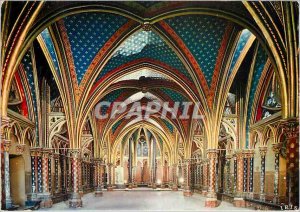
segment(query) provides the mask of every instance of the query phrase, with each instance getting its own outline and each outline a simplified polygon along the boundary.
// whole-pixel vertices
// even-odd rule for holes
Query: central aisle
[[[118,211],[123,210],[136,210],[140,211],[144,210],[175,211],[202,211],[207,210],[211,211],[218,210],[233,210],[240,211],[242,210],[249,211],[249,209],[239,208],[234,207],[232,204],[226,202],[222,202],[220,206],[216,208],[212,209],[206,208],[204,206],[205,197],[195,193],[192,197],[184,197],[181,191],[176,192],[172,191],[138,190],[122,191],[114,191],[110,192],[104,191],[103,193],[103,197],[94,197],[94,193],[90,193],[83,196],[83,208],[76,210],[114,210]],[[43,210],[75,210],[73,209],[69,209],[67,201],[55,204],[54,204],[52,208],[46,209],[40,209]]]

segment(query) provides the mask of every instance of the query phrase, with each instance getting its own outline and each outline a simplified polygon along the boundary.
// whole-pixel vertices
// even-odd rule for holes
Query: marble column
[[[107,191],[113,191],[113,170],[112,170],[114,167],[112,163],[109,163],[108,166],[108,182],[109,180],[107,187]]]
[[[81,169],[80,158],[80,150],[76,149],[70,150],[70,152],[72,157],[71,160],[72,160],[72,164],[71,169],[72,167],[73,185],[73,192],[69,201],[69,207],[72,208],[77,208],[82,207],[82,202],[81,197],[79,193],[79,177],[80,179],[79,173],[79,169]]]
[[[279,161],[279,155],[281,147],[281,143],[276,143],[275,145],[274,143],[272,148],[275,154],[275,164],[274,181],[274,195],[273,202],[275,203],[279,203],[279,164],[280,166]]]
[[[4,174],[5,198],[5,208],[8,209],[12,207],[12,202],[10,190],[10,176],[9,159],[9,150],[11,145],[10,141],[5,138],[4,139],[2,138],[3,151],[4,155]]]
[[[177,168],[177,164],[173,164],[172,167],[172,182],[173,180],[172,185],[172,190],[174,191],[178,191],[178,183]]]
[[[208,151],[207,149],[207,156],[209,163],[209,183],[207,197],[205,201],[205,207],[217,207],[218,205],[217,197],[216,192],[216,171],[218,155],[218,150],[213,149],[209,149]]]
[[[50,151],[46,150],[43,150],[42,153],[42,180],[43,184],[42,188],[43,192],[40,196],[42,201],[40,205],[41,205],[42,208],[48,208],[52,207],[52,201],[50,192],[49,187],[49,166],[52,164],[49,164]]]
[[[203,162],[203,184],[202,193],[205,197],[207,195],[208,189],[208,173],[209,169],[208,164],[208,159],[204,159]]]
[[[96,169],[95,174],[96,182],[95,195],[96,197],[100,197],[103,196],[102,187],[102,160],[98,159],[99,160],[95,160],[95,171]]]
[[[260,184],[260,199],[261,201],[265,201],[265,159],[267,151],[267,147],[259,147],[260,154],[261,158],[261,167]]]
[[[237,150],[235,154],[236,160],[236,190],[234,200],[234,206],[237,207],[243,207],[245,206],[245,202],[243,197],[244,175],[244,154],[242,150]]]
[[[231,180],[230,165],[231,163],[232,155],[226,155],[226,168],[225,183],[225,193],[230,194],[231,192]]]

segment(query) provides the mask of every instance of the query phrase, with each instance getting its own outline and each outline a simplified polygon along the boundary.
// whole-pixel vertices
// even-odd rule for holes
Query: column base
[[[153,185],[152,183],[152,189],[156,189],[157,187],[158,186],[154,183]]]
[[[6,199],[5,200],[5,209],[9,209],[12,208],[13,203],[12,205],[12,199],[10,198]]]
[[[183,194],[185,197],[189,197],[193,195],[191,191],[192,190],[184,190]]]
[[[279,204],[279,197],[278,196],[274,196],[273,201],[273,203],[277,204],[278,202]]]
[[[207,196],[208,191],[206,190],[202,190],[201,193],[203,196]]]
[[[251,193],[248,193],[248,198],[253,199],[254,197],[254,196],[253,192],[249,192]]]
[[[133,187],[133,186],[130,182],[128,185],[128,189],[132,189]]]
[[[265,201],[265,194],[260,194],[260,199],[261,201]]]
[[[246,207],[246,203],[244,199],[242,198],[237,198],[235,197],[233,201],[233,205],[236,207]]]
[[[39,201],[39,199],[37,193],[29,193],[27,196],[27,200],[34,201]]]
[[[107,187],[107,191],[113,191],[113,187],[114,186],[110,185]]]
[[[177,185],[173,185],[172,187],[172,191],[178,191],[178,186]]]
[[[80,197],[83,197],[84,192],[82,191],[84,190],[80,190],[79,193]]]
[[[103,195],[102,188],[96,188],[95,191],[95,197],[102,197]]]
[[[50,193],[43,193],[39,195],[38,194],[40,201],[41,199],[40,207],[43,208],[51,208],[53,204],[52,199]]]
[[[205,203],[205,207],[212,208],[218,207],[218,200],[215,198],[206,198]]]
[[[73,193],[69,201],[69,208],[81,208],[82,206],[82,202],[81,197],[79,193]]]

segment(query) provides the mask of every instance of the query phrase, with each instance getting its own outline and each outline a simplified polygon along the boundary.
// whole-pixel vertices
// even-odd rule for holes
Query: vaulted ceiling
[[[250,82],[249,97],[247,108],[247,125],[249,125],[252,109],[255,99],[256,92],[266,67],[270,62],[267,55],[268,49],[263,45],[261,33],[258,29],[257,25],[242,2],[215,3],[207,2],[141,2],[65,2],[60,6],[54,2],[47,2],[47,9],[40,16],[35,24],[36,28],[31,33],[38,33],[37,40],[47,60],[57,86],[56,96],[62,96],[63,102],[73,108],[71,117],[79,121],[78,127],[82,125],[90,112],[95,109],[95,105],[100,101],[124,101],[129,98],[135,96],[129,105],[137,101],[148,102],[154,99],[171,102],[200,102],[200,112],[206,116],[204,123],[209,128],[208,119],[214,120],[223,109],[226,97],[236,80],[236,75],[242,71],[246,73]],[[177,132],[182,135],[189,136],[192,120],[172,119],[170,115],[163,119],[158,118],[160,112],[151,116],[152,123],[157,123],[171,135]],[[122,133],[133,119],[126,120],[120,113],[115,120],[106,119],[97,121],[99,132],[104,136],[108,133],[112,136]],[[21,63],[28,80],[28,85],[31,86],[34,108],[36,107],[33,75],[31,73],[35,65],[32,61],[34,52],[28,50]],[[254,62],[253,71],[241,69],[246,60]],[[103,114],[112,108],[104,107],[100,110]]]

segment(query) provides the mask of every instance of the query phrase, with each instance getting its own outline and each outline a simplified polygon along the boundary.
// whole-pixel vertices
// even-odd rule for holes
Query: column
[[[95,195],[96,197],[100,197],[103,196],[102,187],[102,160],[98,159],[99,160],[95,160],[95,167],[96,185],[97,185],[95,189]]]
[[[254,164],[254,150],[250,150],[248,154],[248,162],[249,178],[249,185],[248,183],[249,188],[248,189],[249,193],[248,197],[251,198],[253,198],[253,176],[254,168],[253,170]]]
[[[37,158],[37,153],[35,149],[30,149],[31,159],[31,180],[32,186],[31,193],[29,198],[31,201],[35,201],[38,200],[37,193],[38,192],[37,187],[37,165],[38,167]]]
[[[173,180],[172,186],[172,190],[174,191],[178,191],[178,181],[177,168],[177,164],[173,164],[172,167],[172,179],[173,177],[172,182]]]
[[[243,196],[243,192],[244,180],[243,182],[244,174],[244,155],[242,150],[237,150],[235,154],[236,160],[236,165],[235,169],[236,175],[236,190],[234,200],[234,206],[237,207],[243,207],[245,206],[245,202]]]
[[[87,177],[86,175],[87,179],[87,186],[88,192],[91,188],[90,183],[90,178],[91,176],[90,171],[91,163],[89,160],[87,163]]]
[[[128,141],[128,149],[129,153],[128,164],[128,188],[131,189],[133,188],[132,181],[132,167],[133,159],[132,144],[132,140],[131,137]]]
[[[207,151],[207,156],[209,163],[209,183],[207,197],[205,201],[205,207],[217,207],[218,205],[216,193],[216,171],[218,155],[218,151],[214,149],[210,149],[208,150]]]
[[[203,184],[202,193],[205,197],[207,195],[208,189],[208,170],[209,172],[208,167],[208,161],[209,160],[205,159],[203,161]]]
[[[164,188],[167,180],[166,181],[167,177],[167,171],[168,167],[166,162],[163,162],[162,165],[162,171],[163,169],[162,173],[163,177],[162,178],[162,182],[161,187]]]
[[[248,179],[249,174],[249,170],[248,167],[249,169],[248,161],[249,157],[248,152],[249,151],[245,150],[243,160],[243,194],[244,192],[243,196],[246,197],[248,196],[248,187],[249,181],[248,183],[249,177]]]
[[[82,207],[82,202],[81,197],[79,193],[79,177],[80,179],[79,173],[79,169],[81,169],[80,158],[80,150],[74,149],[69,151],[72,157],[71,162],[72,160],[72,167],[71,165],[72,170],[73,184],[73,192],[69,201],[69,207],[71,208],[75,208]]]
[[[43,192],[43,184],[42,179],[43,181],[42,170],[42,150],[40,149],[36,149],[37,165],[37,189],[38,193],[41,193]],[[41,194],[37,194],[39,195]]]
[[[234,176],[233,191],[234,195],[237,191],[237,180],[238,176],[237,167],[237,158],[235,154],[234,155],[233,159],[234,161]]]
[[[225,183],[225,193],[230,194],[231,192],[231,179],[230,166],[231,162],[230,164],[232,157],[232,155],[226,155],[226,168]]]
[[[191,185],[191,160],[187,159],[185,160],[184,161],[184,166],[185,164],[184,173],[185,182],[184,193],[183,191],[184,196],[188,196],[186,197],[192,196]]]
[[[132,185],[134,188],[137,187],[136,180],[136,166],[132,166]]]
[[[113,167],[114,167],[112,163],[109,163],[108,166],[108,180],[107,191],[113,191],[113,178],[112,171]]]
[[[79,163],[78,170],[78,183],[79,193],[82,198],[83,195],[83,177],[84,173],[83,171],[84,163],[81,157],[78,160],[78,165]]]
[[[54,170],[55,186],[55,193],[59,193],[59,178],[58,171],[59,159],[59,155],[60,154],[57,153],[53,154],[54,160]]]
[[[286,204],[291,205],[294,207],[298,207],[299,209],[299,122],[296,118],[296,120],[290,120],[283,122],[281,126],[283,129],[283,131],[286,136],[287,141],[286,145],[287,151],[287,184],[286,195],[287,199]]]
[[[66,193],[68,193],[72,191],[71,184],[71,180],[72,182],[71,178],[72,176],[71,172],[72,174],[71,170],[72,171],[71,163],[70,152],[69,152],[66,158],[66,181],[67,179],[66,183],[67,181],[66,188]]]
[[[50,151],[49,153],[48,160],[48,189],[51,196],[52,194],[52,172],[51,173],[52,161],[53,155]]]
[[[8,209],[12,207],[12,202],[10,190],[10,183],[9,160],[9,150],[11,145],[10,141],[5,138],[2,138],[3,151],[4,155],[4,174],[5,198],[5,209]]]
[[[281,147],[281,143],[276,143],[275,145],[274,143],[272,148],[274,152],[275,156],[275,164],[274,181],[274,195],[273,202],[275,203],[279,203],[279,155]]]
[[[66,156],[64,155],[59,155],[60,157],[60,161],[61,175],[61,179],[60,177],[61,183],[60,182],[61,187],[61,191],[63,194],[66,193],[66,187],[67,183],[65,182],[67,182],[66,171]]]
[[[43,150],[42,153],[42,180],[43,184],[42,188],[43,192],[41,195],[41,201],[42,199],[41,206],[43,208],[48,208],[52,207],[52,201],[50,192],[49,187],[49,164],[50,166],[49,162],[50,152],[47,150]]]
[[[196,169],[196,180],[197,188],[200,192],[201,187],[200,186],[201,176],[200,172],[201,174],[201,162],[197,162]]]
[[[261,158],[261,167],[260,184],[260,199],[261,201],[265,201],[265,158],[267,151],[267,147],[259,147],[260,154]]]

